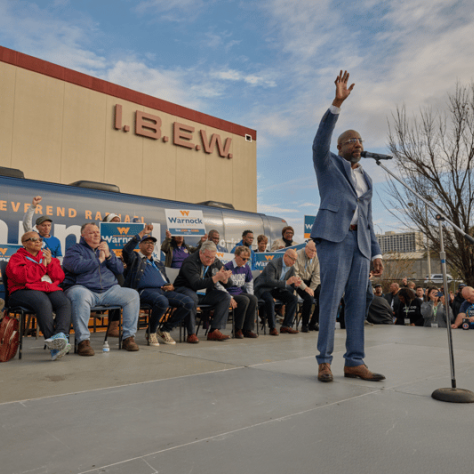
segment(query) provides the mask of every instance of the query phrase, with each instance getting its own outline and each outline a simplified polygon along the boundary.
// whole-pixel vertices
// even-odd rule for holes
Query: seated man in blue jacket
[[[122,274],[124,270],[122,263],[109,248],[106,241],[101,240],[99,227],[94,223],[86,223],[81,228],[81,238],[79,243],[74,245],[67,250],[63,262],[63,267],[66,276],[63,285],[72,306],[72,318],[76,341],[78,342],[78,354],[82,356],[94,356],[94,351],[90,345],[90,333],[88,329],[88,322],[90,318],[91,307],[98,305],[120,305],[123,309],[123,348],[128,351],[138,351],[139,347],[134,340],[138,321],[140,301],[138,293],[130,288],[122,288],[118,283],[115,274]]]
[[[139,292],[141,302],[153,306],[149,324],[149,343],[153,346],[159,346],[158,335],[165,344],[176,344],[169,333],[186,318],[194,308],[194,301],[189,297],[174,291],[174,286],[169,282],[164,265],[158,260],[154,260],[152,255],[157,239],[149,234],[153,231],[153,225],[149,224],[124,246],[122,255],[127,266],[125,277],[125,286],[135,289]],[[158,328],[160,320],[170,306],[178,308],[163,325],[161,329]],[[138,242],[140,251],[138,253],[134,251]]]

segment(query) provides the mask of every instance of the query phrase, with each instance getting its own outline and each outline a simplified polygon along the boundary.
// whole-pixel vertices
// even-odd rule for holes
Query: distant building
[[[382,253],[403,253],[418,252],[423,250],[423,234],[420,232],[412,232],[396,233],[392,231],[387,233],[386,231],[384,235],[377,234],[376,237],[380,246]]]

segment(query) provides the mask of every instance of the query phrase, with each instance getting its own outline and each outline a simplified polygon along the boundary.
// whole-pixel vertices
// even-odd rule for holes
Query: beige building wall
[[[26,178],[69,184],[80,179],[116,184],[122,192],[187,202],[218,201],[233,204],[236,209],[255,212],[257,207],[256,176],[256,140],[247,141],[240,126],[240,134],[217,128],[117,97],[5,62],[0,59],[0,166],[22,169]],[[135,120],[136,110],[157,116],[161,119],[161,137],[157,140],[135,134]],[[211,154],[204,153],[200,130],[204,130],[209,141],[213,133],[220,135],[223,146],[227,138],[233,139],[229,151],[233,159],[219,157],[217,146]],[[191,143],[199,146],[192,149],[173,144],[173,125],[175,121],[194,128]],[[122,130],[115,129],[115,104],[122,106]],[[131,128],[127,133],[123,128],[126,124]],[[210,117],[209,122],[220,120]]]

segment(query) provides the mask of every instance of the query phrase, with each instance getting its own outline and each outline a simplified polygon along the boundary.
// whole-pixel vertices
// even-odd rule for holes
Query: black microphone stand
[[[457,388],[456,385],[452,333],[449,315],[449,294],[447,281],[446,258],[446,254],[444,248],[443,231],[442,222],[445,221],[447,222],[470,243],[474,244],[474,238],[469,235],[447,218],[435,205],[424,198],[402,181],[383,165],[379,162],[381,158],[374,158],[378,166],[381,166],[384,170],[409,191],[415,195],[429,207],[436,212],[436,219],[439,225],[440,247],[440,257],[442,268],[444,288],[445,290],[445,301],[447,317],[447,331],[450,362],[451,376],[451,388],[441,388],[434,391],[431,396],[435,399],[446,402],[461,403],[474,403],[474,393],[468,390]]]

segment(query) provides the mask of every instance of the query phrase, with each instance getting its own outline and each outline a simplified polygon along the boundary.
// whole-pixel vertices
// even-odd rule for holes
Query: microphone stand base
[[[474,403],[474,393],[469,390],[457,388],[441,388],[434,391],[431,396],[435,399],[441,401],[445,402],[458,403]]]

